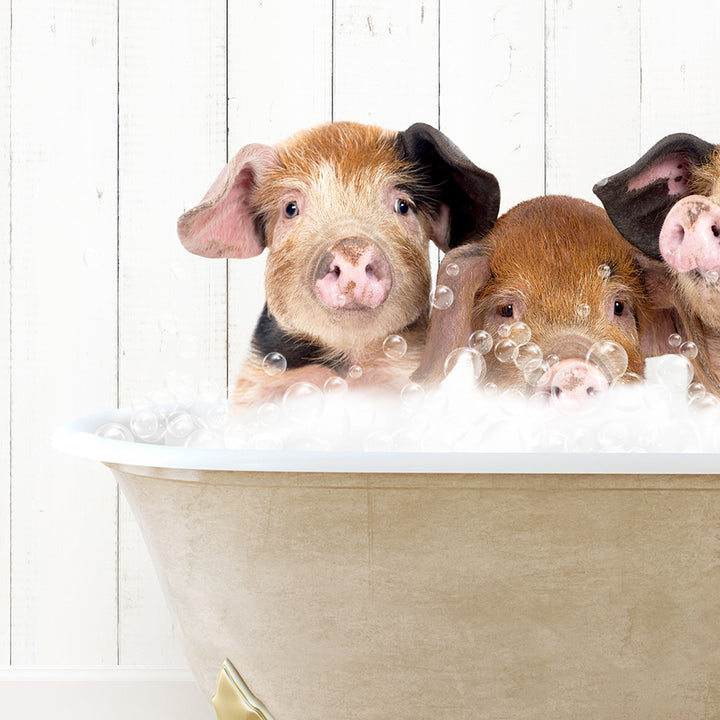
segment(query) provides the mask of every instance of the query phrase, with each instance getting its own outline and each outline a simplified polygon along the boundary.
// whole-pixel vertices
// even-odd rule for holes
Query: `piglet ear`
[[[655,145],[630,167],[597,183],[593,190],[603,204],[610,218],[616,227],[632,244],[652,258],[661,259],[658,240],[664,220],[668,212],[677,201],[691,192],[689,185],[693,166],[703,163],[711,155],[715,146],[693,135],[680,133],[667,136]]]
[[[267,170],[279,163],[273,147],[260,144],[252,144],[242,148],[225,167],[214,182],[200,204],[184,213],[179,219],[177,226],[179,238],[186,249],[195,254],[215,258],[249,258],[260,254],[265,246],[264,235],[252,210],[252,201],[255,190]]]
[[[476,294],[487,284],[490,277],[489,262],[482,245],[473,244],[453,249],[445,255],[439,269],[437,283],[447,287],[453,292],[453,300],[449,307],[433,309],[428,327],[424,352],[419,366],[412,376],[412,381],[430,385],[443,380],[446,357],[457,348],[467,346],[472,329],[472,318]],[[452,272],[447,271],[452,266]]]
[[[495,176],[472,163],[443,133],[429,125],[417,122],[398,135],[407,158],[427,170],[431,185],[438,190],[441,204],[440,218],[436,225],[435,242],[443,251],[458,246],[473,238],[483,237],[491,229],[498,215],[500,203],[500,188]]]

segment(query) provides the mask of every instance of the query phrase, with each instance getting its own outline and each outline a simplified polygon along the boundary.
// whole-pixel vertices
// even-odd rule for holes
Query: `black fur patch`
[[[320,364],[337,370],[341,365],[341,361],[329,359],[323,347],[304,339],[291,335],[283,330],[268,310],[266,303],[256,325],[251,344],[252,349],[261,359],[271,352],[280,352],[287,360],[287,369],[295,369],[311,364]]]

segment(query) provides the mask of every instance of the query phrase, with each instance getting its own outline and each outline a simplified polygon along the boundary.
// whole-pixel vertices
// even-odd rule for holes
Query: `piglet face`
[[[426,354],[415,379],[438,380],[443,356],[456,347],[467,345],[472,335],[483,329],[492,337],[493,345],[485,356],[487,367],[486,380],[504,388],[520,389],[527,394],[546,392],[561,402],[574,405],[609,388],[615,381],[643,375],[643,345],[652,339],[655,318],[643,268],[636,259],[637,252],[617,233],[602,209],[577,199],[549,196],[522,203],[503,216],[482,243],[472,248],[459,248],[446,255],[439,273],[439,281],[452,284],[457,301],[456,308],[432,313]],[[458,267],[454,281],[446,274],[449,263]]]
[[[399,159],[393,134],[350,137],[346,134],[335,143],[327,142],[322,155],[306,153],[308,138],[298,139],[298,145],[285,146],[280,152],[278,167],[271,169],[254,205],[264,224],[268,254],[265,285],[269,312],[288,330],[319,338],[326,344],[349,354],[417,320],[426,310],[430,287],[429,241],[448,224],[441,209],[419,205],[419,181]]]
[[[500,386],[562,392],[557,373],[567,376],[563,392],[575,390],[590,396],[603,391],[625,370],[640,375],[643,366],[638,325],[638,314],[644,298],[642,277],[630,248],[606,221],[602,210],[581,202],[562,198],[545,198],[519,207],[497,224],[489,260],[490,280],[477,296],[472,319],[472,330],[485,329],[495,338],[495,349],[487,354],[488,378]],[[523,345],[527,335],[547,365],[544,373],[525,372]],[[600,343],[623,350],[627,360],[626,368],[607,363],[595,352]],[[517,322],[528,329],[515,349],[510,344],[519,331]]]

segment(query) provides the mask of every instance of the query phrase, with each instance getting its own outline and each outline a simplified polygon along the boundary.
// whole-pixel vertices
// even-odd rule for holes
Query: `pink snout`
[[[368,240],[351,238],[339,242],[324,254],[319,263],[315,276],[315,286],[317,294],[322,303],[328,308],[352,310],[372,308],[377,308],[386,300],[392,285],[391,269],[386,257],[376,244]]]
[[[693,195],[678,201],[667,215],[660,234],[659,243],[660,252],[669,266],[680,272],[695,270],[704,273],[720,271],[720,206],[703,196]]]
[[[609,381],[598,367],[584,360],[576,359],[567,359],[559,362],[550,369],[549,389],[552,401],[562,408],[567,409],[574,409],[580,406],[589,399],[609,389]]]

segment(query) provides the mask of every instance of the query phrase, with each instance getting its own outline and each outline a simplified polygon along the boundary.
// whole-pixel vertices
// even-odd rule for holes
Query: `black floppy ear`
[[[630,167],[597,183],[592,189],[601,201],[614,225],[624,237],[639,249],[652,258],[661,259],[658,242],[661,229],[666,216],[676,202],[691,192],[689,185],[693,167],[701,164],[707,160],[714,150],[715,146],[691,134],[678,133],[663,138]]]
[[[438,189],[440,204],[450,210],[448,238],[436,238],[436,242],[444,251],[457,246],[473,238],[481,237],[489,232],[498,216],[500,201],[500,187],[494,175],[478,167],[440,131],[425,123],[416,123],[398,135],[405,156],[412,162],[428,172],[431,185]]]

